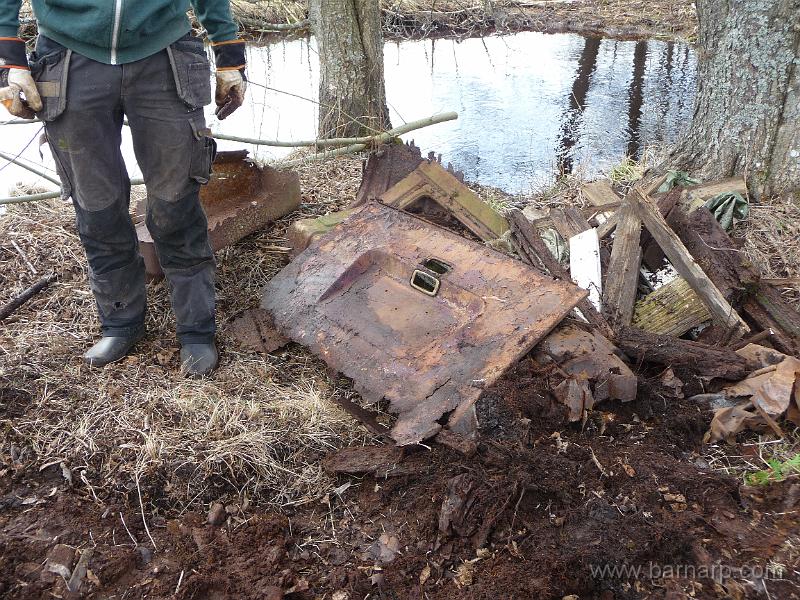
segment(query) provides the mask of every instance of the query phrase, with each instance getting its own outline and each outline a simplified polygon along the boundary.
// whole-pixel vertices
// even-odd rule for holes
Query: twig
[[[602,476],[607,477],[608,473],[607,472],[595,454],[593,449],[590,446],[591,457],[593,462],[600,472]]]
[[[134,545],[134,547],[138,547],[139,545],[136,539],[130,531],[124,519],[123,513],[120,510],[120,518],[123,525]]]
[[[185,570],[182,570],[179,577],[176,588],[174,593],[176,596],[180,588],[184,575]]]
[[[157,546],[150,532],[148,525],[146,521],[144,508],[140,485],[139,482],[139,475],[137,470],[135,478],[142,519],[144,526],[146,532],[153,546],[154,550],[158,550]]]
[[[53,273],[43,278],[25,290],[0,309],[0,321],[4,320],[35,295],[45,289],[57,279],[57,275]]]
[[[29,260],[27,256],[24,252],[13,239],[11,242],[13,246],[20,255],[30,270],[34,275],[38,275],[38,272]]]

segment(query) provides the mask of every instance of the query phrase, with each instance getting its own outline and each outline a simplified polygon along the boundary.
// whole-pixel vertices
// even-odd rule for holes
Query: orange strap
[[[236,39],[234,40],[230,40],[218,42],[212,42],[211,46],[218,46],[234,44],[244,44],[245,42],[246,41],[240,39]]]

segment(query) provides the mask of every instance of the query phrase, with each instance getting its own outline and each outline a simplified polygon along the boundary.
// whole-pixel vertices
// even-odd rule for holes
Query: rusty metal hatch
[[[260,305],[271,313],[280,332],[321,356],[328,365],[352,379],[356,389],[368,403],[386,398],[398,419],[390,434],[400,446],[415,443],[435,435],[442,427],[441,418],[449,413],[448,427],[457,424],[479,397],[483,388],[491,384],[564,318],[587,293],[570,283],[551,279],[519,261],[401,211],[373,201],[313,243],[266,285]]]

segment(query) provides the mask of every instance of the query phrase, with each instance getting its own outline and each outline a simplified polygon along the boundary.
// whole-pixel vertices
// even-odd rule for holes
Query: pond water
[[[385,48],[386,88],[393,126],[441,112],[457,110],[460,119],[408,134],[425,153],[433,149],[472,180],[524,194],[552,180],[558,172],[581,169],[590,176],[601,173],[627,155],[637,157],[645,146],[672,143],[691,115],[697,65],[692,50],[682,43],[654,41],[620,41],[575,35],[524,32],[512,35],[469,39],[458,41],[441,39],[388,43]],[[249,47],[249,103],[222,123],[215,119],[209,106],[209,123],[213,131],[250,137],[287,140],[314,139],[318,110],[313,101],[319,83],[315,41],[303,39]],[[54,167],[46,147],[38,148],[38,124],[0,127],[0,148],[8,153],[19,154],[51,171]],[[0,160],[0,196],[18,181],[54,186]],[[286,155],[287,149],[246,146],[259,159],[274,160]],[[139,176],[129,137],[125,135],[123,150],[131,177]],[[220,142],[220,149],[243,148],[242,143]]]

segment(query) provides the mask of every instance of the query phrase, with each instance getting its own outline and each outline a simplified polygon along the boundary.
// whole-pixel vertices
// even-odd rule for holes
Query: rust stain
[[[353,379],[357,391],[370,403],[386,398],[398,419],[390,434],[399,445],[413,444],[435,435],[443,428],[442,417],[449,415],[448,425],[454,425],[466,414],[482,392],[564,318],[587,293],[569,282],[557,281],[504,254],[440,228],[397,209],[371,202],[312,244],[266,285],[260,305],[271,313],[280,332],[320,355],[328,365]],[[416,269],[440,280],[438,292],[431,297],[409,284]],[[443,275],[427,268],[424,264],[432,257],[452,267]]]
[[[200,200],[207,217],[210,244],[215,251],[233,244],[299,207],[301,197],[298,174],[290,171],[278,171],[268,166],[260,167],[247,160],[247,151],[219,152],[213,164],[212,179],[200,190]],[[139,205],[136,210],[139,222],[136,229],[148,276],[155,279],[163,276],[152,239],[144,221],[145,205]]]

